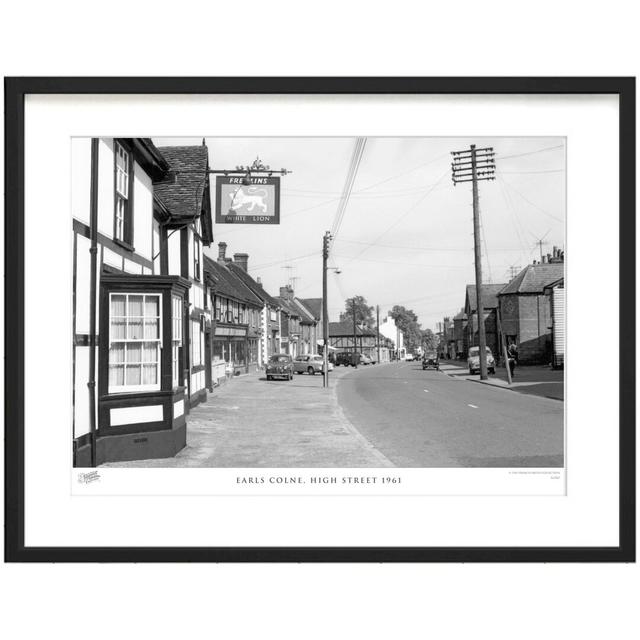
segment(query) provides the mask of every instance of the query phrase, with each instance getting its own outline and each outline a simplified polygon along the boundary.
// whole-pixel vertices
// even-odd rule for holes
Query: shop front
[[[247,373],[249,369],[249,353],[247,333],[247,327],[227,326],[216,326],[215,329],[212,344],[212,359],[213,363],[219,363],[224,362],[226,374],[231,376],[240,373]]]

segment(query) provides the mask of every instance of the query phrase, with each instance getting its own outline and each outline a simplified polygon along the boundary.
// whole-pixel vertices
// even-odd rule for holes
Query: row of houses
[[[519,364],[551,364],[556,368],[564,365],[564,295],[564,251],[554,246],[553,252],[525,267],[508,283],[482,285],[486,345],[498,356],[502,355],[503,345],[516,344]],[[439,338],[440,358],[466,359],[470,346],[478,346],[479,340],[476,286],[471,284],[466,286],[464,307],[456,315],[445,317],[440,325]]]

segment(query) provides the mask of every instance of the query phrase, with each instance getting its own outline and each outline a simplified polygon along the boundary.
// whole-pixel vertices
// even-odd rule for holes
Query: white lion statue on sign
[[[263,214],[267,212],[267,205],[264,201],[267,195],[267,191],[264,189],[258,189],[254,187],[249,187],[248,193],[245,193],[241,186],[233,193],[228,194],[231,200],[230,209],[236,211],[243,206],[247,205],[247,211],[252,212],[256,206],[260,208]]]

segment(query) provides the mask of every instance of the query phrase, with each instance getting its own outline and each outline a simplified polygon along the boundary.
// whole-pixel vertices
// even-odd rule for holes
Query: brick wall
[[[550,305],[548,297],[541,294],[539,295],[519,295],[519,325],[517,334],[518,338],[518,358],[520,364],[544,364],[550,361],[551,355],[551,324]],[[505,326],[505,333],[510,333]]]

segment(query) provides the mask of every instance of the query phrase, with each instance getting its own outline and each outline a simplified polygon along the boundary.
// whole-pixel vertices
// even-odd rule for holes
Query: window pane
[[[159,319],[145,319],[144,336],[145,339],[159,339]]]
[[[141,383],[141,371],[142,365],[135,365],[133,366],[127,365],[126,370],[126,385],[134,385],[139,386]]]
[[[110,365],[109,370],[109,386],[124,386],[124,365]]]
[[[124,354],[125,350],[124,343],[116,343],[111,346],[109,353],[109,362],[115,364],[124,363],[125,359]]]
[[[154,342],[150,343],[143,343],[143,362],[150,363],[154,363],[158,361],[157,354],[157,343]]]
[[[128,315],[133,316],[143,316],[143,296],[139,295],[130,295],[128,302],[129,302]]]
[[[144,364],[143,367],[143,379],[142,384],[145,385],[157,384],[157,365],[153,364],[152,365]]]
[[[127,364],[134,364],[142,362],[142,347],[140,343],[131,343],[127,345],[126,360]]]
[[[145,308],[144,315],[147,317],[157,317],[160,315],[159,310],[159,299],[155,296],[145,296]]]
[[[111,298],[111,316],[125,316],[125,295],[112,295]]]
[[[143,317],[134,318],[129,318],[128,329],[128,339],[133,340],[138,340],[143,338]]]
[[[111,325],[110,340],[112,341],[125,339],[126,325],[126,319],[122,317],[115,317],[111,319]]]

